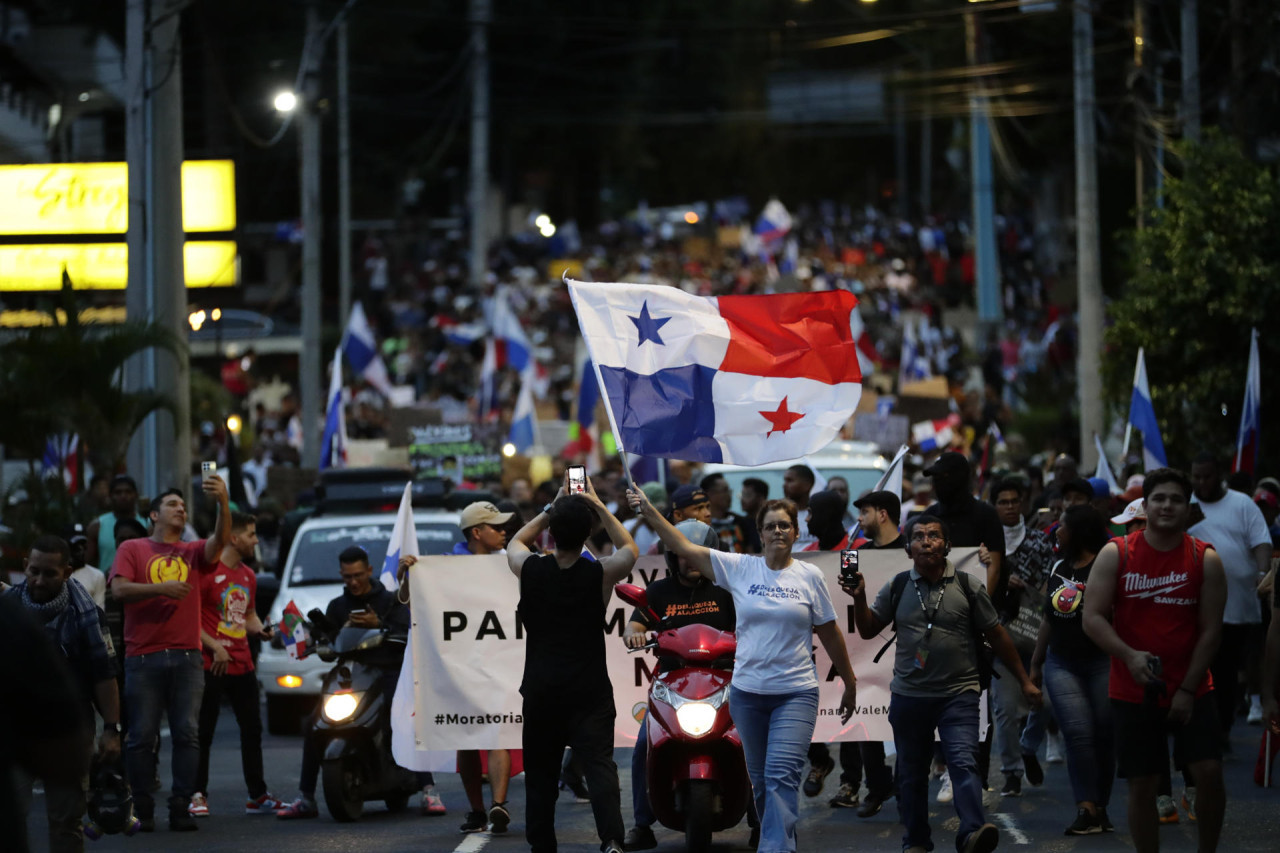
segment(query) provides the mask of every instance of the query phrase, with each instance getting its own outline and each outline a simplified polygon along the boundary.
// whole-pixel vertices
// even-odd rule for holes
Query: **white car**
[[[304,617],[314,608],[324,611],[331,600],[343,594],[343,585],[339,576],[338,554],[354,544],[364,548],[368,554],[375,579],[381,572],[395,518],[395,512],[373,514],[320,516],[307,519],[299,528],[284,564],[280,588],[269,613],[270,624],[278,627],[285,606],[292,600]],[[268,730],[273,734],[293,732],[320,695],[323,676],[331,667],[313,655],[296,661],[274,643],[264,643],[257,662],[257,678],[266,697]],[[432,509],[414,511],[414,521],[421,554],[448,554],[463,538],[458,524],[459,512]]]
[[[805,458],[773,462],[751,467],[714,463],[703,465],[702,477],[718,472],[724,475],[733,495],[732,511],[740,514],[742,510],[739,496],[743,481],[749,477],[764,480],[769,486],[769,498],[781,498],[783,494],[783,475],[791,465],[802,464],[809,466],[826,479],[836,476],[844,477],[848,484],[851,501],[874,487],[888,467],[890,460],[882,455],[874,443],[836,440],[820,451]]]

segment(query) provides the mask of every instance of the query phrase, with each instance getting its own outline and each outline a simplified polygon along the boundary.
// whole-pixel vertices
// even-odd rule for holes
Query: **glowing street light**
[[[696,212],[691,210],[685,213],[683,218],[686,223],[692,225],[699,223],[700,217]]]
[[[276,110],[283,113],[288,113],[294,111],[297,106],[297,96],[291,91],[281,91],[274,96],[273,105]]]
[[[512,457],[516,455],[517,449],[513,443],[508,442],[503,445],[502,450],[502,455],[505,457]]]

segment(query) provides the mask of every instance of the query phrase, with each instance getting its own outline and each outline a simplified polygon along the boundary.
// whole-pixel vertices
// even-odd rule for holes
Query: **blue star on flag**
[[[637,346],[641,345],[647,341],[652,341],[658,345],[665,345],[659,334],[661,327],[670,321],[671,317],[663,318],[654,318],[648,313],[647,300],[642,304],[642,309],[638,317],[629,315],[629,319],[636,325],[639,340]]]

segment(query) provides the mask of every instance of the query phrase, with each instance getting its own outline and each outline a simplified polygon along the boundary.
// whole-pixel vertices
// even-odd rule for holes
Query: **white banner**
[[[524,662],[523,629],[517,618],[519,582],[508,570],[505,556],[426,556],[411,569],[413,624],[414,702],[412,727],[417,750],[520,748],[522,727],[520,686]],[[814,652],[821,685],[816,741],[893,741],[888,719],[889,691],[895,650],[891,647],[878,664],[871,662],[892,632],[868,641],[858,637],[853,622],[853,600],[838,587],[839,552],[798,554],[824,571],[858,681],[857,708],[848,723],[841,725],[837,711],[843,687],[820,643]],[[605,624],[607,661],[618,713],[614,746],[632,746],[647,697],[655,659],[650,653],[627,654],[621,638],[632,608],[615,596],[607,607]],[[859,567],[866,579],[869,600],[899,572],[911,568],[903,551],[863,551]],[[666,575],[664,559],[650,556],[640,558],[629,581],[643,587]],[[957,567],[986,580],[974,548],[956,548],[950,554]]]

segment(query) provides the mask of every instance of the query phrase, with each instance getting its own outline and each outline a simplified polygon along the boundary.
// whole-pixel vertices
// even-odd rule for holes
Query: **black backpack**
[[[994,651],[989,642],[974,621],[973,594],[968,573],[964,571],[956,570],[955,575],[957,584],[964,594],[969,607],[969,625],[978,649],[978,669],[980,689],[984,691],[989,689],[992,678],[1000,678],[999,674],[994,671]],[[896,615],[901,598],[910,579],[910,569],[899,573],[894,577],[890,590],[890,612],[894,615],[893,634],[875,656],[872,661],[877,663],[897,638]]]

